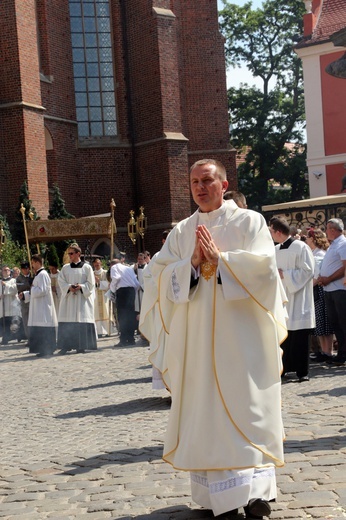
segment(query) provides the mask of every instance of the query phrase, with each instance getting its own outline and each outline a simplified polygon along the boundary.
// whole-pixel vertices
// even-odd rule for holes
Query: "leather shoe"
[[[271,508],[269,502],[263,499],[258,498],[256,499],[251,499],[248,504],[248,505],[244,507],[245,514],[247,519],[261,519],[265,516],[269,516],[271,512]]]
[[[328,360],[328,364],[330,364],[336,366],[343,366],[345,364],[346,360],[346,358],[342,356],[338,356],[338,355],[334,357],[333,356],[330,362]]]
[[[304,382],[306,382],[310,380],[308,376],[302,376],[304,377],[300,377],[298,380],[299,383]]]

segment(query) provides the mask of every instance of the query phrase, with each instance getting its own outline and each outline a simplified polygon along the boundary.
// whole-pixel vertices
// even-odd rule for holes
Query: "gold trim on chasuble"
[[[228,264],[226,260],[220,252],[220,257],[224,263],[226,267],[233,277],[242,288],[246,291],[250,298],[266,312],[272,318],[274,322],[282,328],[286,332],[285,336],[281,342],[280,341],[280,345],[283,343],[288,336],[287,327],[286,327],[280,322],[275,318],[274,314],[257,300],[243,284],[235,274]]]
[[[279,459],[256,444],[250,440],[234,421],[232,417],[231,413],[226,404],[226,402],[221,390],[221,386],[218,377],[216,368],[215,357],[215,339],[216,317],[216,296],[217,280],[216,275],[214,279],[213,298],[213,307],[212,336],[213,369],[216,383],[218,391],[226,413],[234,427],[243,438],[253,447],[274,461],[275,461],[277,466],[280,467],[284,466],[284,462]],[[222,259],[228,268],[227,264],[224,258],[220,255]],[[262,466],[265,467],[269,465],[269,463]],[[252,297],[248,291],[246,292]],[[229,269],[234,276],[233,272]],[[257,302],[258,304],[257,300],[253,299]],[[260,307],[264,308],[263,306]]]
[[[107,320],[106,319],[106,317],[103,304],[103,291],[99,289],[96,290],[97,296],[97,306],[99,315],[99,319],[94,321],[98,322]]]

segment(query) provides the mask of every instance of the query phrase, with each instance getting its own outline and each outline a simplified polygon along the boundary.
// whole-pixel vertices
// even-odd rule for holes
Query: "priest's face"
[[[222,180],[218,174],[216,165],[212,164],[204,164],[202,165],[195,166],[191,172],[190,179],[191,190],[194,202],[199,206],[201,212],[208,212],[213,211],[221,207],[223,200],[223,195],[228,187],[228,180]]]

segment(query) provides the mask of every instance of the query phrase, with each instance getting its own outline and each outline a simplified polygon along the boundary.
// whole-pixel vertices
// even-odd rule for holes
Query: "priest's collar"
[[[77,263],[72,262],[70,265],[71,268],[82,268],[84,264],[84,262],[80,261]]]
[[[223,201],[221,206],[217,209],[210,212],[201,212],[199,209],[198,212],[199,220],[201,221],[205,220],[208,221],[219,217],[225,213],[227,208],[235,209],[239,208],[233,200],[226,200],[228,201]]]

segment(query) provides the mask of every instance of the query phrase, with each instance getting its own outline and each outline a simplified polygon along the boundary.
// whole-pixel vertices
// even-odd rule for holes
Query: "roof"
[[[346,194],[340,194],[336,195],[333,195],[301,200],[288,202],[272,205],[262,206],[262,212],[274,211],[278,211],[288,209],[295,209],[311,207],[312,208],[324,207],[329,205],[338,204],[346,204]]]
[[[331,40],[330,36],[346,27],[346,4],[345,0],[322,0],[322,7],[312,34],[302,39],[295,47],[300,48],[318,44],[321,44]]]

